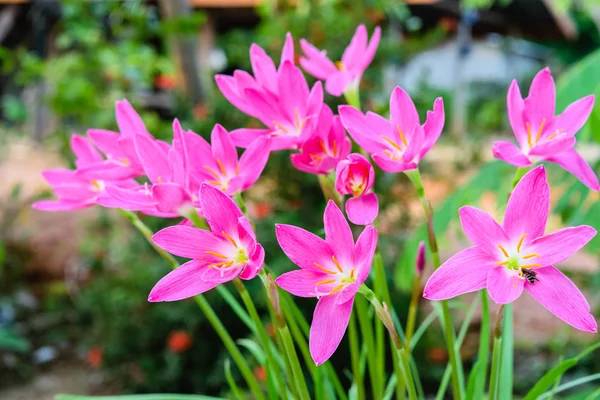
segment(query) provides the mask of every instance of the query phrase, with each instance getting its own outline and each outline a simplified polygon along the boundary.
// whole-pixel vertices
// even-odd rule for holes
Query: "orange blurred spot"
[[[195,119],[200,120],[205,120],[208,116],[209,111],[207,107],[203,104],[196,104],[193,108],[193,115]]]
[[[170,352],[177,354],[182,353],[186,351],[191,347],[192,343],[192,339],[190,335],[185,331],[174,331],[170,333],[170,334],[167,340],[167,346]]]
[[[98,347],[92,347],[88,350],[87,357],[87,361],[90,366],[94,368],[98,368],[101,367],[103,359],[103,352],[102,348]]]
[[[156,77],[154,82],[156,87],[160,89],[166,90],[170,90],[176,87],[177,83],[177,78],[173,75],[171,75],[161,74]]]
[[[261,382],[262,382],[266,381],[267,377],[267,372],[265,367],[263,366],[259,366],[255,368],[253,373],[257,380]]]
[[[267,202],[259,202],[255,204],[255,215],[258,220],[264,219],[268,217],[273,214],[273,207],[271,203]]]
[[[271,323],[268,323],[265,328],[267,333],[270,337],[275,337],[276,335],[276,330],[275,326]]]
[[[431,360],[438,363],[444,363],[447,361],[448,357],[447,351],[443,348],[439,347],[433,347],[428,351],[428,355]]]

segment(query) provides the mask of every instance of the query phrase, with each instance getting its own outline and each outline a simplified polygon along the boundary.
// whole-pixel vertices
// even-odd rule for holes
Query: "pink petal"
[[[177,225],[162,229],[151,237],[154,243],[163,249],[177,256],[201,260],[207,255],[206,251],[216,251],[222,247],[223,243],[221,239],[214,234],[208,231],[184,225]]]
[[[290,260],[303,269],[310,270],[317,272],[324,272],[315,266],[315,262],[320,263],[326,262],[331,264],[332,251],[325,241],[312,233],[298,227],[282,224],[276,224],[276,234],[278,242],[283,251],[290,259]]]
[[[523,290],[525,278],[519,275],[519,272],[515,270],[510,270],[503,266],[496,266],[489,271],[486,284],[490,297],[498,304],[507,304],[512,302],[520,296]]]
[[[300,64],[308,73],[318,79],[325,80],[332,74],[338,70],[335,65],[326,55],[304,39],[300,39],[300,43],[302,50],[307,57],[300,57]]]
[[[119,133],[107,130],[99,129],[88,129],[87,133],[90,138],[93,142],[107,157],[111,158],[120,157],[122,152],[120,147],[119,140],[122,137]]]
[[[363,71],[369,66],[373,59],[378,47],[381,37],[381,29],[378,25],[374,30],[373,34],[366,49],[358,66],[359,70]]]
[[[522,177],[510,196],[506,209],[503,225],[504,229],[510,238],[518,240],[523,234],[527,234],[523,243],[527,244],[532,240],[544,234],[550,206],[550,195],[549,186],[547,182],[545,170],[542,165],[530,171]]]
[[[574,137],[570,136],[561,136],[548,141],[544,141],[543,143],[534,145],[532,149],[528,152],[530,156],[536,156],[541,158],[546,159],[554,155],[562,152],[573,147],[576,141]]]
[[[534,258],[530,261],[540,264],[542,267],[561,262],[565,260],[588,243],[597,233],[595,229],[589,226],[584,225],[580,226],[565,228],[551,234],[546,235],[533,240],[527,248],[527,253],[539,254],[539,258]]]
[[[417,163],[413,162],[407,162],[392,160],[388,157],[384,155],[378,154],[372,154],[372,158],[375,163],[383,170],[390,173],[396,173],[414,169],[418,167]]]
[[[410,140],[406,149],[403,156],[403,160],[416,162],[421,161],[417,158],[420,153],[425,139],[424,134],[423,127],[417,124],[415,125],[409,140]]]
[[[433,111],[427,111],[427,117],[423,127],[425,137],[423,145],[419,157],[421,160],[425,155],[433,146],[441,135],[445,121],[445,116],[443,99],[439,96],[434,102]]]
[[[72,211],[90,207],[96,204],[96,202],[92,200],[82,200],[78,201],[70,200],[64,200],[60,199],[58,200],[44,200],[33,203],[32,207],[37,210],[46,211]]]
[[[375,153],[387,149],[380,136],[384,133],[378,131],[377,127],[371,126],[364,115],[358,110],[350,106],[340,106],[338,110],[343,125],[350,135],[359,145],[361,147],[369,153]],[[391,132],[391,127],[388,122],[387,129],[383,132]]]
[[[116,116],[117,124],[122,135],[130,137],[139,134],[149,138],[153,137],[148,132],[142,119],[132,106],[127,100],[124,99],[116,102]]]
[[[278,75],[278,90],[281,110],[284,110],[290,121],[294,121],[295,115],[295,111],[301,115],[305,114],[306,101],[309,95],[309,88],[305,78],[300,69],[289,62],[285,62],[280,68]]]
[[[264,265],[264,261],[265,253],[264,249],[261,245],[257,243],[253,254],[240,275],[240,279],[248,280],[252,279],[258,275]]]
[[[580,330],[591,332],[597,332],[597,324],[594,316],[590,314],[590,306],[583,295],[570,279],[563,274],[553,266],[547,266],[534,269],[537,280],[533,283],[525,282],[525,289],[538,301],[551,312],[565,322]]]
[[[219,161],[224,167],[227,172],[235,172],[238,162],[238,154],[235,146],[229,134],[222,125],[216,123],[211,133],[211,140],[212,152],[214,159]]]
[[[555,111],[555,85],[551,74],[549,68],[543,68],[534,78],[531,84],[528,97],[524,100],[525,104],[525,115],[531,127],[533,133],[542,125],[543,120],[547,125],[553,120]]]
[[[78,167],[96,163],[100,163],[104,161],[104,159],[88,139],[83,137],[79,135],[73,134],[71,137],[70,145],[73,152],[77,158],[76,163]]]
[[[494,263],[495,259],[477,247],[475,246],[466,249],[458,253],[446,261],[434,272],[425,285],[423,293],[424,298],[435,301],[449,299],[462,294],[480,290],[486,287],[487,277],[490,270],[495,267]]]
[[[574,102],[569,105],[558,118],[559,127],[563,129],[566,134],[573,135],[578,132],[588,119],[593,109],[595,97],[594,95],[589,95]]]
[[[459,214],[462,226],[465,233],[474,244],[489,254],[499,259],[503,254],[498,246],[508,244],[510,240],[503,228],[487,213],[479,209],[468,206],[464,206],[459,209]]]
[[[286,37],[282,51],[282,52],[280,60],[280,66],[286,62],[287,61],[294,63],[294,44],[292,35],[288,32],[286,35]]]
[[[286,291],[296,296],[308,298],[311,297],[317,297],[317,287],[315,283],[326,280],[331,279],[331,275],[323,272],[318,272],[310,270],[301,269],[299,270],[294,270],[283,274],[275,280],[276,284]]]
[[[324,96],[321,82],[316,82],[313,86],[308,97],[306,101],[306,108],[305,115],[308,117],[319,117],[320,114],[323,107],[323,100]],[[315,127],[318,125],[314,123]],[[303,139],[306,140],[307,138]]]
[[[208,283],[211,283],[215,282],[219,284],[227,282],[232,280],[240,275],[241,267],[220,268],[216,268],[212,267],[205,270],[201,277],[202,280]]]
[[[146,207],[154,207],[155,203],[153,199],[146,191],[135,188],[131,189],[127,189],[114,186],[110,186],[106,188],[106,193],[107,193],[116,200],[117,200],[122,204],[122,208],[128,209],[132,209],[126,205],[132,206],[136,206],[133,209],[138,209]]]
[[[349,86],[353,83],[354,79],[353,75],[348,71],[336,71],[329,76],[326,81],[325,86],[326,91],[333,96],[340,96],[347,90]]]
[[[258,83],[269,90],[273,93],[277,93],[276,81],[272,78],[276,75],[276,69],[272,60],[261,47],[253,43],[250,48],[250,58],[254,75]]]
[[[350,221],[357,225],[367,225],[372,223],[378,215],[379,207],[377,196],[372,192],[365,195],[349,198],[346,203],[346,212]]]
[[[256,113],[252,103],[247,100],[244,95],[244,91],[245,87],[240,87],[235,76],[217,75],[216,74],[215,79],[217,86],[225,98],[234,106],[243,112],[251,116],[256,117]],[[254,79],[247,73],[243,71],[239,71],[239,72],[247,75],[252,81]]]
[[[213,288],[222,282],[216,281],[207,282],[201,278],[208,269],[208,266],[197,260],[193,260],[184,264],[172,271],[160,280],[154,287],[148,297],[148,301],[152,302],[167,301],[174,301],[183,299],[203,293]]]
[[[309,346],[311,355],[316,365],[319,365],[328,360],[338,347],[345,333],[350,317],[353,303],[353,299],[341,304],[337,304],[337,295],[333,295],[325,296],[320,299],[315,309],[310,330]]]
[[[554,162],[577,177],[581,182],[591,189],[596,191],[600,191],[600,183],[594,171],[586,161],[573,149],[570,149],[563,152],[556,154],[549,158],[547,158],[547,161]]]
[[[341,211],[333,200],[329,200],[324,213],[324,217],[325,241],[333,251],[337,259],[342,265],[351,262],[354,251],[354,239],[349,225]]]
[[[255,89],[252,88],[244,90],[244,94],[248,102],[250,102],[254,109],[253,115],[266,125],[268,126],[272,126],[273,122],[281,120],[282,115],[280,111],[280,104],[274,102],[275,100],[263,93]]]
[[[262,137],[269,137],[270,130],[266,129],[239,128],[230,132],[231,137],[235,145],[242,148],[246,148],[256,140]]]
[[[167,155],[157,142],[145,136],[137,135],[135,138],[135,146],[137,154],[146,174],[152,183],[161,183],[161,181],[167,181],[170,177],[170,169]]]
[[[230,235],[234,233],[237,235],[239,222],[239,218],[244,216],[240,209],[229,196],[213,186],[203,183],[200,189],[200,204],[206,220],[212,231],[218,234],[224,232]]]
[[[266,137],[262,137],[255,140],[246,150],[242,155],[239,162],[239,173],[241,177],[243,177],[244,182],[242,186],[242,190],[245,190],[252,186],[260,176],[264,169],[269,158],[270,152],[271,140]]]
[[[367,279],[372,265],[372,261],[377,247],[378,235],[377,230],[372,226],[367,226],[360,235],[356,243],[353,260],[352,263],[357,270],[357,283],[360,285]]]
[[[525,104],[519,89],[517,81],[513,80],[509,88],[507,96],[507,104],[508,118],[516,138],[521,147],[527,145],[527,130],[524,119],[524,112]],[[497,158],[504,159],[495,155]]]
[[[180,213],[180,209],[186,205],[191,203],[191,199],[190,196],[183,187],[178,184],[172,183],[165,183],[163,184],[157,184],[152,186],[152,195],[157,204],[156,205],[157,210],[161,212]]]
[[[390,115],[391,123],[397,128],[401,129],[406,134],[410,134],[413,130],[415,126],[420,124],[419,116],[412,100],[408,94],[401,87],[396,86],[392,93],[390,100]]]
[[[342,57],[342,61],[348,68],[357,67],[361,65],[361,60],[364,56],[367,45],[368,34],[365,26],[362,24],[357,27],[357,28],[352,38],[350,43],[343,53]]]
[[[532,164],[528,157],[524,155],[520,148],[514,144],[510,142],[502,141],[497,141],[493,143],[492,149],[494,157],[515,166],[520,167],[526,167]]]

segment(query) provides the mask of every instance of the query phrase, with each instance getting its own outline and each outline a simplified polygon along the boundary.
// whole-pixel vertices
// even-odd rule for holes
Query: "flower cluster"
[[[150,292],[149,301],[174,301],[200,294],[228,281],[253,279],[262,271],[265,255],[251,224],[234,199],[258,180],[272,151],[292,150],[291,163],[298,169],[327,180],[338,201],[348,194],[344,214],[334,201],[329,201],[324,213],[325,239],[296,226],[276,225],[276,236],[281,249],[300,269],[278,276],[275,284],[296,296],[318,298],[310,333],[310,352],[317,365],[326,361],[338,347],[349,322],[354,298],[368,278],[377,245],[377,232],[373,225],[379,210],[374,167],[364,155],[351,153],[352,139],[384,172],[416,174],[421,161],[436,143],[444,127],[444,106],[442,98],[437,98],[423,123],[410,96],[400,86],[392,90],[389,119],[369,111],[364,114],[356,104],[340,106],[337,115],[325,103],[321,81],[310,87],[301,69],[294,62],[294,39],[288,33],[278,67],[258,44],[250,47],[251,73],[236,70],[232,76],[216,75],[216,85],[233,106],[264,123],[263,129],[240,128],[229,132],[219,124],[214,127],[208,141],[174,121],[172,144],[156,139],[147,130],[139,115],[125,99],[116,103],[117,132],[91,128],[85,137],[73,134],[71,142],[76,168],[44,171],[43,176],[52,187],[58,199],[34,204],[40,210],[73,210],[97,204],[162,217],[188,217],[192,221],[204,219],[209,229],[189,226],[189,222],[164,229],[154,235],[154,244],[172,254],[191,259],[161,279]],[[485,288],[496,303],[505,304],[516,300],[525,290],[566,323],[584,331],[596,331],[596,324],[586,300],[573,283],[554,266],[585,245],[597,233],[591,226],[580,226],[545,235],[550,195],[544,167],[540,166],[527,173],[511,194],[502,226],[481,210],[464,206],[459,213],[463,229],[474,245],[453,256],[433,273],[422,294],[429,300],[441,300]],[[554,162],[573,174],[593,190],[600,190],[596,175],[573,148],[576,134],[590,114],[594,99],[591,95],[572,104],[561,114],[555,117],[555,87],[549,69],[544,69],[534,78],[528,98],[523,99],[515,81],[508,90],[508,118],[520,147],[506,141],[493,144],[494,156],[523,169],[541,161]],[[301,40],[300,67],[324,82],[328,94],[356,96],[363,73],[373,59],[382,33],[377,27],[369,41],[366,28],[360,25],[340,61],[336,63],[305,40]],[[365,227],[356,242],[347,220]],[[421,274],[425,258],[422,244],[418,263]],[[246,149],[239,158],[237,147]]]

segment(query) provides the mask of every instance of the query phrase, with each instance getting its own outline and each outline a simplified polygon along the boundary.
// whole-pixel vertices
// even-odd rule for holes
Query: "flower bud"
[[[422,274],[422,273],[424,269],[426,260],[425,251],[425,245],[424,241],[421,241],[418,247],[418,251],[416,261],[416,271],[418,275]]]

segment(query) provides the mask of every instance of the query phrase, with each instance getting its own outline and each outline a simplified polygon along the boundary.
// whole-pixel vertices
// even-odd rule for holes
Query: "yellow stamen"
[[[507,265],[509,263],[508,259],[507,261],[497,262],[494,263],[497,265]]]
[[[128,158],[122,157],[121,158],[117,158],[117,162],[118,160],[122,165],[127,166],[131,165],[130,160]]]
[[[520,266],[521,269],[526,268],[542,267],[541,266],[541,264],[528,264],[526,265]]]
[[[336,63],[335,63],[338,70],[342,72],[346,71],[347,68],[346,67],[343,61],[336,61]]]
[[[336,156],[337,154],[337,145],[335,140],[333,140],[332,147],[332,156]]]
[[[329,293],[329,295],[333,294],[337,292],[343,288],[344,286],[344,284],[342,284],[336,287],[332,290]]]
[[[499,248],[504,254],[508,259],[509,255],[508,253],[503,246],[499,245],[498,246]]]
[[[210,268],[218,267],[222,267],[226,268],[230,267],[233,263],[233,261],[223,261],[225,262],[216,263],[211,265]]]
[[[343,272],[343,270],[341,266],[335,256],[332,256],[332,259],[334,263],[339,271],[339,272]]]
[[[323,280],[316,283],[315,282],[315,286],[326,284],[332,283],[336,282],[336,279],[326,279],[328,280]]]
[[[391,160],[401,160],[401,156],[400,158],[396,158],[392,152],[388,150],[384,150],[383,153],[388,156]]]
[[[233,244],[234,247],[238,248],[238,247],[234,239],[229,235],[223,231],[222,230],[222,235]]]
[[[220,160],[221,159],[217,159],[216,161],[218,164],[221,171],[223,175],[227,175],[226,171],[224,167],[224,166]]]
[[[239,175],[239,171],[240,167],[238,163],[236,166],[235,174],[238,175]]]
[[[98,191],[102,191],[103,189],[103,184],[101,181],[95,180],[91,180],[91,183],[93,187],[93,190]]]
[[[402,141],[406,148],[407,145],[408,147],[407,141],[402,130],[400,125],[398,125],[397,128],[399,134]]]
[[[320,142],[320,146],[323,153],[327,154],[327,149],[323,140],[321,138]]]
[[[161,176],[158,176],[157,178],[158,182],[162,184],[163,182],[163,180]]]
[[[212,251],[205,251],[206,254],[209,254],[219,258],[226,259],[228,259],[228,257],[222,254]]]
[[[524,234],[520,237],[517,247],[517,252],[520,252],[521,248],[522,245],[525,237],[529,235],[528,234]]]
[[[215,178],[216,179],[220,179],[221,177],[218,173],[218,172],[213,169],[212,168],[205,165],[205,166],[202,167],[210,172]]]
[[[298,108],[295,108],[294,110],[295,126],[298,127],[302,125],[302,123],[300,121],[298,110]]]
[[[273,125],[279,129],[281,131],[286,132],[284,133],[288,133],[290,132],[279,123],[277,121],[273,121]]]
[[[536,137],[536,144],[539,140],[545,123],[545,118],[544,118],[541,123],[538,130]]]
[[[538,254],[534,253],[531,254],[529,254],[522,257],[524,259],[537,258],[541,257]]]
[[[355,268],[353,268],[350,273],[350,278],[353,279],[354,279],[355,275]]]
[[[397,150],[401,152],[402,150],[402,148],[395,142],[389,138],[384,135],[382,135],[381,138],[382,138],[387,142],[393,147]]]
[[[531,128],[529,123],[527,121],[526,125],[527,131],[527,138],[528,144],[530,148],[534,146],[533,145],[531,139]]]
[[[334,271],[329,270],[325,268],[319,264],[315,262],[314,261],[314,265],[323,271],[329,274],[336,274],[336,272]]]

